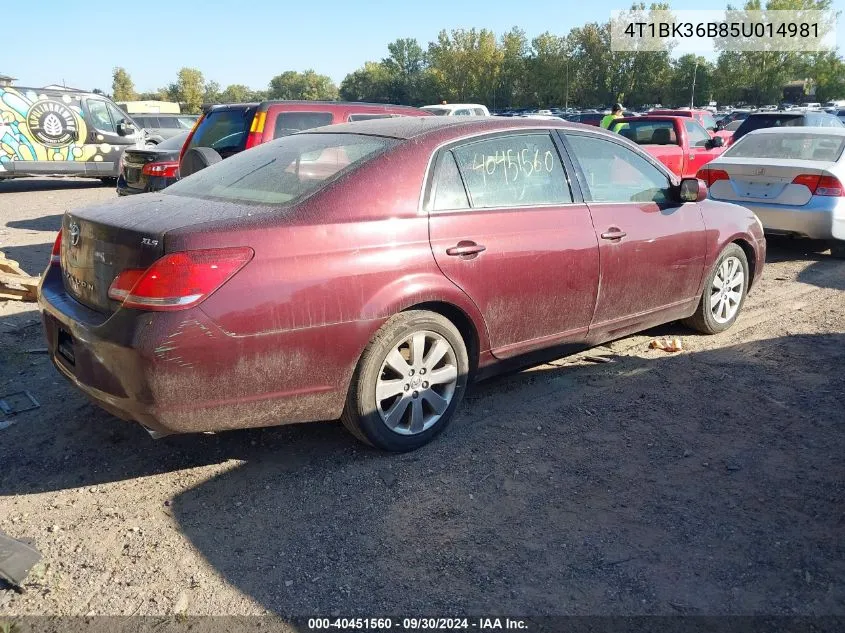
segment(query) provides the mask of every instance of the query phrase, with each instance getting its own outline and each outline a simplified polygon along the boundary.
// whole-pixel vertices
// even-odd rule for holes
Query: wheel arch
[[[733,239],[731,243],[738,245],[742,249],[745,254],[749,269],[749,276],[748,289],[750,290],[756,278],[757,255],[753,246],[745,239],[741,237],[738,237]]]
[[[453,304],[445,301],[435,300],[415,304],[407,307],[402,311],[423,310],[437,313],[451,321],[459,331],[465,343],[470,364],[471,373],[477,369],[481,347],[481,343],[478,330],[473,320],[464,310]]]

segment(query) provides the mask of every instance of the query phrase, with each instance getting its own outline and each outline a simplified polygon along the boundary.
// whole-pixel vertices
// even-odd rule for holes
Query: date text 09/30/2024
[[[307,623],[308,630],[404,630],[408,631],[423,630],[527,630],[528,626],[525,620],[517,619],[492,617],[486,618],[418,618],[351,618],[333,617],[331,618],[310,618]]]

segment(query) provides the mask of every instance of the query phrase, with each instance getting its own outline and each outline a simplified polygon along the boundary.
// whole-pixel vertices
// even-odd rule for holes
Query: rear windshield
[[[254,108],[212,110],[203,118],[192,138],[188,148],[199,147],[209,147],[215,149],[224,159],[244,149],[247,137],[254,113]]]
[[[742,140],[731,147],[724,153],[724,157],[739,158],[759,158],[803,160],[825,162],[833,162],[838,160],[842,153],[845,146],[845,138],[841,137],[808,133],[804,134],[763,134],[745,136]]]
[[[779,113],[777,114],[764,114],[751,116],[747,116],[743,122],[736,131],[734,135],[735,140],[754,130],[766,128],[777,127],[802,126],[803,118],[801,114],[792,115]]]
[[[315,134],[301,133],[272,141],[215,164],[168,187],[164,193],[194,197],[260,204],[282,204],[294,202],[317,191],[336,177],[355,168],[396,144],[397,140],[371,136],[338,134]]]
[[[156,146],[157,149],[180,149],[184,143],[188,135],[188,131],[182,132],[170,138],[163,141]]]
[[[612,130],[640,145],[655,144],[660,145],[677,144],[677,138],[674,123],[670,121],[647,121],[633,121],[617,123],[613,124]]]

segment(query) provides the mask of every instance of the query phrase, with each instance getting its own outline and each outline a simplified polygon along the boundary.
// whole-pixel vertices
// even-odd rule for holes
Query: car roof
[[[762,135],[767,134],[771,135],[780,134],[811,134],[815,133],[820,135],[833,136],[841,136],[845,137],[845,127],[825,127],[803,126],[792,126],[788,127],[775,127],[761,128],[748,133],[748,135]]]
[[[404,117],[377,119],[319,127],[301,133],[341,133],[380,136],[404,140],[421,137],[451,128],[458,134],[466,134],[525,129],[530,128],[568,128],[580,130],[598,131],[595,127],[581,125],[558,119],[543,120],[511,117],[465,116],[461,117]],[[607,135],[618,136],[610,132],[604,131]]]
[[[264,107],[279,105],[304,106],[317,106],[323,108],[362,109],[391,110],[408,110],[417,111],[420,109],[410,106],[381,103],[308,100],[265,100],[260,102],[251,102],[224,104],[214,104],[209,109],[230,109]]]

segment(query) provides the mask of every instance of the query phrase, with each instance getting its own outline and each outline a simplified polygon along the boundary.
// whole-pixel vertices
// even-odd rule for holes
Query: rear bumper
[[[117,193],[122,196],[146,193],[159,191],[176,182],[179,179],[173,178],[166,178],[154,176],[148,177],[144,184],[144,188],[136,188],[129,185],[126,180],[124,174],[119,175],[117,183]]]
[[[808,204],[798,207],[773,204],[732,201],[753,211],[760,220],[767,232],[789,234],[814,239],[845,239],[845,198],[813,196]]]
[[[99,406],[121,418],[139,422],[156,435],[212,431],[336,419],[344,406],[348,385],[360,352],[381,322],[360,322],[243,337],[231,335],[223,331],[199,308],[175,312],[145,312],[123,309],[106,316],[84,307],[65,292],[58,267],[51,267],[44,276],[38,293],[49,354],[58,371]],[[73,363],[68,360],[58,349],[60,330],[73,337]]]

